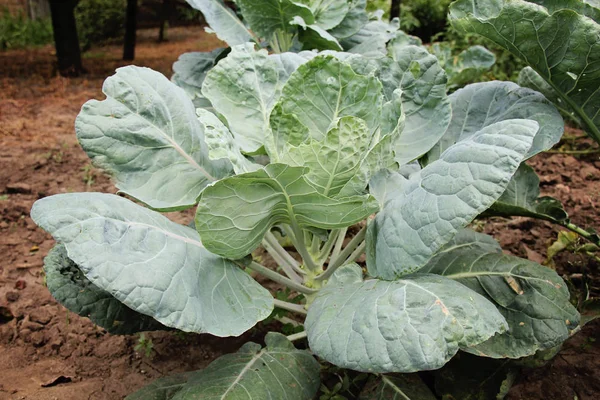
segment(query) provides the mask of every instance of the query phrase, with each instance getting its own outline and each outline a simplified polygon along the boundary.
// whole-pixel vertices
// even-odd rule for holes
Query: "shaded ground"
[[[116,192],[108,179],[92,167],[76,141],[73,130],[74,119],[83,103],[90,98],[101,98],[101,81],[122,64],[120,45],[94,49],[87,54],[84,62],[90,73],[86,77],[68,80],[56,77],[52,67],[52,48],[0,53],[0,222],[0,399],[50,400],[117,399],[162,375],[203,367],[220,354],[236,350],[249,337],[262,334],[259,328],[241,338],[219,339],[204,335],[161,333],[148,334],[153,343],[152,355],[147,357],[134,349],[138,336],[110,336],[87,320],[69,313],[54,301],[45,287],[41,268],[43,258],[53,245],[52,239],[34,225],[28,214],[35,199],[58,193],[86,191]],[[595,321],[567,343],[561,353],[547,367],[525,373],[509,395],[510,399],[600,399],[600,340],[600,323]],[[597,155],[581,159],[561,154],[546,154],[536,158],[531,164],[543,175],[543,191],[562,200],[577,224],[600,227],[600,162]],[[156,31],[141,31],[135,64],[147,66],[169,75],[173,61],[183,52],[210,50],[220,44],[200,28],[176,28],[169,31],[170,42],[155,44]],[[485,231],[493,234],[513,253],[543,262],[549,243],[556,239],[558,229],[547,223],[525,219],[504,220],[496,219],[482,226]],[[592,290],[599,294],[598,265],[586,256],[568,254],[557,257],[556,264],[561,275],[586,274],[592,277]]]

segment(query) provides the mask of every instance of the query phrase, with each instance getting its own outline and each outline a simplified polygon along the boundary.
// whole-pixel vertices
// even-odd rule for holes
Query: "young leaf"
[[[165,325],[185,331],[210,333],[217,336],[238,336],[269,315],[274,307],[270,293],[234,264],[210,253],[203,247],[197,232],[190,228],[172,222],[165,217],[119,196],[99,193],[76,193],[51,196],[37,201],[31,211],[31,218],[66,248],[69,258],[75,262],[90,281],[135,311],[148,315]]]
[[[359,400],[437,400],[434,395],[421,379],[418,374],[396,374],[394,375],[388,375],[372,376],[358,397]]]
[[[304,50],[313,50],[317,49],[326,50],[343,50],[337,39],[324,29],[315,24],[309,24],[301,16],[296,16],[289,24],[301,27],[299,31],[299,40],[302,44]]]
[[[231,53],[207,74],[203,84],[202,91],[203,95],[211,101],[217,111],[226,118],[232,133],[241,150],[247,153],[255,152],[264,145],[265,133],[269,128],[269,116],[273,107],[290,72],[288,68],[292,65],[298,66],[307,60],[302,55],[274,56],[269,56],[266,50],[255,50],[252,42],[247,44],[232,47]]]
[[[368,23],[369,19],[368,13],[366,11],[366,0],[348,0],[349,9],[343,20],[335,27],[329,30],[330,34],[339,39],[347,38],[357,33],[362,27]]]
[[[497,358],[518,358],[531,355],[540,350],[545,350],[556,346],[568,338],[573,330],[579,325],[580,315],[570,302],[567,287],[561,278],[551,269],[527,260],[512,256],[502,254],[498,245],[485,244],[485,235],[469,231],[465,231],[447,244],[421,271],[428,273],[439,274],[459,282],[492,301],[508,322],[509,330],[475,346],[471,346],[462,349],[476,355]]]
[[[364,120],[371,133],[378,127],[381,113],[381,83],[373,76],[356,75],[351,66],[331,56],[318,56],[302,65],[292,74],[283,88],[280,99],[271,116],[272,138],[268,144],[267,149],[272,159],[277,160],[278,153],[288,144],[297,146],[311,137],[318,141],[323,140],[329,130],[333,128],[340,117],[351,116]],[[295,136],[298,131],[298,122],[305,128],[301,136]]]
[[[406,117],[405,126],[395,146],[396,160],[401,165],[413,160],[426,153],[444,134],[451,119],[452,111],[449,100],[446,94],[446,85],[447,81],[445,73],[434,56],[430,54],[423,48],[411,45],[394,50],[392,54],[393,59],[387,58],[381,60],[378,76],[382,83],[386,100],[390,101],[394,100],[394,92],[399,88],[402,92],[402,106]]]
[[[215,32],[218,38],[230,45],[228,46],[233,46],[248,42],[252,40],[252,35],[231,9],[225,4],[223,0],[185,0],[194,8],[201,11],[211,30]]]
[[[117,73],[104,81],[103,90],[107,97],[104,101],[91,100],[84,104],[76,120],[75,127],[80,144],[95,164],[111,173],[115,177],[117,187],[123,192],[158,210],[167,211],[182,209],[193,206],[204,187],[213,181],[229,175],[233,171],[225,160],[210,161],[202,127],[195,117],[195,107],[184,91],[159,73],[146,68],[130,66],[117,69]]]
[[[311,350],[318,356],[340,367],[366,372],[410,372],[440,368],[462,347],[469,347],[486,340],[496,333],[506,330],[506,321],[491,303],[482,296],[453,281],[437,275],[417,274],[395,281],[347,279],[329,284],[319,292],[309,308],[305,325]],[[357,274],[361,273],[359,267],[355,265],[341,268],[334,275],[347,268],[358,269]]]
[[[231,259],[240,259],[253,251],[260,243],[265,233],[275,224],[284,223],[306,229],[311,228],[333,229],[347,227],[367,217],[378,210],[376,201],[371,196],[358,196],[335,199],[322,195],[306,179],[307,168],[299,167],[292,167],[282,164],[270,164],[261,170],[224,179],[207,188],[203,193],[196,214],[196,226],[203,243],[210,251]]]
[[[367,263],[370,275],[386,279],[392,279],[418,270],[460,229],[467,225],[471,220],[491,206],[501,195],[530,147],[538,126],[537,122],[529,120],[507,120],[486,127],[471,137],[448,148],[439,159],[411,176],[398,197],[388,202],[369,227],[367,235]]]
[[[288,32],[293,32],[294,30],[290,23],[295,16],[299,16],[310,24],[314,23],[314,17],[310,8],[302,4],[288,0],[238,0],[237,3],[240,8],[245,21],[249,26],[251,30],[262,38],[271,39],[277,31]]]
[[[129,308],[107,292],[93,284],[90,280],[86,278],[78,266],[68,258],[66,248],[58,243],[48,254],[44,260],[44,271],[46,275],[46,284],[53,297],[67,309],[81,316],[89,318],[93,323],[102,327],[112,334],[131,334],[142,331],[167,330],[165,326],[147,315],[141,314]]]
[[[174,83],[183,88],[192,100],[198,97],[202,97],[201,90],[202,84],[208,71],[214,67],[219,59],[224,56],[229,49],[219,48],[209,52],[193,52],[181,54],[178,59],[173,65],[174,74],[171,79]]]
[[[502,196],[485,212],[485,215],[500,216],[508,217],[513,216],[524,216],[547,220],[551,222],[568,221],[568,215],[559,201],[551,197],[546,196],[540,197],[539,183],[539,179],[534,170],[526,164],[522,163],[510,182]]]
[[[307,350],[298,350],[282,334],[270,332],[265,337],[266,347],[261,349],[260,345],[249,341],[235,353],[221,356],[203,370],[191,372],[171,378],[175,387],[169,394],[163,395],[164,389],[169,381],[157,382],[127,397],[126,400],[145,400],[155,396],[155,388],[159,390],[160,397],[154,397],[161,400],[212,399],[232,400],[237,399],[279,399],[300,400],[313,399],[320,385],[320,365]]]
[[[564,123],[560,114],[552,104],[537,92],[521,87],[511,82],[493,82],[477,83],[469,85],[453,93],[450,97],[452,108],[452,117],[449,127],[442,138],[427,155],[427,162],[435,161],[449,146],[471,136],[485,127],[498,122],[510,119],[527,119],[536,121],[539,125],[539,129],[525,158],[530,158],[536,154],[549,149],[560,140],[564,130]]]
[[[298,0],[299,3],[304,3],[308,5],[314,13],[316,26],[317,25],[326,31],[337,26],[342,22],[349,10],[349,0]]]
[[[386,44],[394,37],[398,27],[386,22],[379,20],[375,20],[367,23],[357,32],[351,36],[343,39],[340,43],[345,51],[361,55],[368,58],[381,58],[387,54]]]
[[[471,33],[478,33],[494,41],[525,61],[550,84],[562,100],[581,121],[585,129],[593,139],[600,143],[600,115],[597,111],[600,106],[600,93],[597,89],[600,84],[600,75],[595,67],[600,61],[600,24],[570,9],[565,9],[562,3],[554,8],[552,14],[545,8],[525,1],[517,0],[512,1],[486,0],[475,2],[471,0],[458,0],[450,8],[450,19],[453,25],[460,30]]]

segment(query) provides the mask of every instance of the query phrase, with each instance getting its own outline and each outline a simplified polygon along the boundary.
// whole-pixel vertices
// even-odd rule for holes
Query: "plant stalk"
[[[277,239],[271,232],[267,232],[263,240],[263,245],[269,253],[274,258],[276,262],[280,263],[282,266],[285,265],[292,269],[292,273],[297,276],[295,273],[306,274],[306,272],[301,269],[299,264],[279,243]],[[302,279],[298,276],[299,282]]]
[[[331,252],[330,260],[332,260],[336,259],[339,255],[342,249],[343,243],[348,229],[347,227],[340,230],[332,253]]]
[[[293,242],[296,249],[301,256],[305,265],[311,270],[318,270],[319,268],[316,264],[309,252],[306,246],[306,242],[304,232],[296,222],[293,220],[291,226],[284,225],[284,229],[292,239]]]
[[[303,305],[291,303],[284,301],[276,299],[274,299],[274,304],[276,307],[284,309],[288,311],[299,313],[305,315],[307,314],[307,312]]]
[[[298,340],[303,339],[307,337],[307,332],[305,331],[297,333],[287,336],[287,339],[292,342]]]
[[[557,221],[558,224],[576,233],[590,242],[600,246],[600,240],[596,240],[596,239],[593,234],[574,224],[569,222],[569,223]]]
[[[327,240],[324,244],[320,250],[318,260],[317,258],[317,262],[320,266],[325,262],[332,250],[335,244],[340,232],[339,228],[338,230],[333,230],[330,234]]]
[[[272,280],[300,293],[307,294],[313,294],[317,292],[317,290],[309,288],[294,281],[276,272],[271,270],[256,262],[252,261],[247,267]],[[237,264],[242,267],[242,264]]]
[[[331,260],[327,269],[324,273],[316,277],[315,280],[320,281],[327,279],[334,273],[337,268],[344,264],[346,260],[348,260],[352,257],[357,258],[364,250],[364,239],[366,235],[366,225],[356,234],[344,249],[336,258]],[[356,256],[355,253],[359,253]]]

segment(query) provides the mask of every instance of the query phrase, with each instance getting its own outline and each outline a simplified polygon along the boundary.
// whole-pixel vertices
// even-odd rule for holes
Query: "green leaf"
[[[529,67],[525,67],[520,72],[518,78],[518,85],[532,89],[544,95],[546,99],[553,103],[555,107],[565,115],[567,115],[581,125],[581,121],[571,111],[566,103],[562,100],[558,94],[539,74]]]
[[[356,196],[339,199],[332,199],[321,194],[306,179],[307,168],[289,166],[282,164],[270,164],[261,170],[224,179],[212,185],[203,192],[196,214],[196,226],[203,243],[210,251],[231,259],[239,259],[251,253],[260,243],[265,233],[275,224],[284,223],[306,229],[312,228],[333,229],[347,227],[364,219],[378,209],[376,201],[369,196]]]
[[[482,239],[485,235],[468,231],[458,235],[423,268],[421,272],[439,274],[459,282],[492,301],[508,322],[509,330],[482,343],[462,349],[477,355],[495,358],[518,358],[532,355],[538,351],[554,347],[566,340],[579,324],[580,316],[569,300],[570,296],[565,283],[553,270],[533,262],[516,257],[502,254],[498,245],[495,249],[487,242],[491,239]]]
[[[551,197],[546,196],[540,197],[539,182],[539,178],[533,169],[524,163],[522,163],[510,182],[502,196],[485,212],[485,215],[510,217],[511,216],[524,216],[547,220],[551,222],[560,222],[568,220],[568,215],[559,201]]]
[[[127,396],[124,400],[171,400],[186,384],[189,378],[193,376],[195,372],[187,372],[160,378],[139,390]]]
[[[271,39],[277,31],[289,32],[294,33],[293,27],[289,24],[295,16],[300,16],[310,24],[314,23],[314,17],[311,11],[307,6],[293,2],[289,0],[236,0],[239,6],[245,21],[253,32],[257,34],[262,38]]]
[[[203,370],[191,372],[174,378],[176,392],[160,397],[156,396],[156,400],[220,399],[224,400],[251,399],[277,399],[300,400],[313,399],[320,385],[320,365],[307,350],[298,350],[282,334],[270,332],[265,337],[266,347],[261,349],[260,345],[249,341],[235,353],[221,356]],[[147,387],[127,397],[126,400],[145,400],[151,398],[146,396],[154,395],[151,388]],[[164,381],[158,386],[158,381],[150,386],[165,387],[168,381]],[[182,382],[187,377],[187,382]]]
[[[116,181],[116,186],[123,192],[158,210],[169,211],[187,208],[195,204],[200,193],[206,185],[231,173],[231,169],[226,161],[210,161],[202,127],[196,118],[194,105],[182,89],[170,82],[161,74],[146,68],[130,66],[117,69],[117,73],[105,80],[103,90],[107,97],[104,101],[91,100],[84,104],[76,120],[75,127],[80,144],[95,164],[111,173]]]
[[[448,77],[448,87],[455,88],[479,80],[482,74],[493,66],[495,62],[495,55],[483,46],[476,45],[468,48],[460,53],[454,58],[451,53],[452,49],[450,43],[444,42],[439,43],[434,43],[431,47],[432,52],[440,61]]]
[[[398,27],[389,23],[378,20],[368,22],[355,34],[342,40],[341,44],[344,50],[350,53],[360,54],[368,58],[381,58],[387,54],[386,44],[394,37],[398,29]]]
[[[208,71],[216,65],[217,61],[227,53],[229,49],[219,48],[209,52],[193,52],[181,54],[178,59],[173,65],[174,76],[170,79],[176,84],[185,90],[192,100],[198,97],[203,98],[201,91],[202,84]]]
[[[418,37],[410,35],[400,30],[395,33],[394,39],[393,37],[388,44],[388,50],[389,54],[394,54],[400,50],[403,47],[411,45],[418,46],[422,46],[422,40]]]
[[[532,0],[531,3],[535,3],[545,7],[550,14],[562,9],[569,9],[586,16],[592,19],[598,23],[600,23],[600,2],[597,0]]]
[[[324,29],[315,24],[308,24],[301,16],[297,16],[289,23],[292,25],[296,25],[302,28],[299,32],[299,40],[302,44],[304,50],[343,50],[337,39]]]
[[[205,135],[205,139],[209,149],[209,157],[214,160],[227,159],[231,162],[231,168],[238,174],[246,172],[251,172],[261,168],[261,166],[250,161],[242,154],[240,149],[229,129],[219,120],[217,116],[206,110],[202,109],[197,109],[196,111],[198,118],[204,129]]]
[[[526,88],[522,88],[511,82],[492,81],[494,82],[477,83],[469,85],[453,93],[450,97],[453,115],[448,129],[442,138],[427,155],[428,162],[435,160],[450,146],[467,138],[484,128],[495,123],[511,119],[527,119],[536,121],[539,125],[539,129],[525,158],[530,158],[536,154],[549,149],[560,140],[564,130],[564,123],[561,116],[554,106],[538,93]]]
[[[357,33],[362,27],[368,23],[369,19],[368,14],[366,11],[367,0],[349,0],[349,9],[343,20],[335,27],[329,31],[333,36],[339,39],[347,38]]]
[[[372,196],[376,198],[380,205],[380,209],[384,209],[386,203],[395,198],[401,195],[404,189],[404,185],[406,185],[408,181],[404,176],[397,172],[386,169],[382,169],[372,177],[369,183],[369,191]]]
[[[381,111],[381,84],[376,77],[359,75],[354,72],[351,66],[331,56],[318,56],[299,67],[290,77],[283,88],[280,99],[271,116],[272,137],[266,148],[273,161],[278,159],[278,154],[288,145],[296,146],[311,138],[319,141],[324,139],[328,131],[336,125],[339,118],[346,116],[352,116],[364,120],[371,133],[379,126]]]
[[[570,9],[565,9],[561,3],[551,15],[545,7],[519,0],[508,1],[494,0],[484,0],[476,2],[469,0],[459,0],[452,4],[450,11],[450,18],[454,26],[461,31],[480,34],[492,40],[522,59],[550,84],[562,100],[581,121],[584,128],[594,140],[600,143],[600,93],[597,89],[600,84],[600,71],[595,67],[600,61],[600,24]]]
[[[284,67],[283,60],[287,61],[285,66],[289,68],[290,63],[297,66],[307,60],[300,55],[289,55],[284,59],[282,54],[275,57],[269,56],[266,50],[254,50],[254,44],[248,43],[233,47],[230,54],[208,73],[203,85],[202,92],[211,102],[217,111],[226,118],[230,129],[241,150],[247,153],[256,152],[264,143],[265,132],[269,129],[269,115],[281,92],[282,87],[289,76],[290,71]]]
[[[417,274],[395,281],[369,280],[362,282],[355,278],[331,284],[320,290],[309,308],[305,324],[311,350],[318,356],[340,367],[366,372],[411,372],[440,368],[462,347],[473,346],[506,329],[506,322],[493,305],[482,296],[453,281],[437,275]],[[334,275],[347,268],[358,269],[355,265],[340,268]]]
[[[165,325],[185,331],[208,333],[218,336],[238,336],[269,315],[273,308],[273,300],[269,292],[233,263],[208,252],[202,245],[197,233],[193,229],[172,222],[165,217],[118,196],[99,193],[75,193],[57,195],[38,200],[32,208],[31,217],[39,226],[53,235],[56,240],[64,245],[70,257],[93,284],[109,293],[131,309],[150,316]]]
[[[186,0],[191,7],[201,11],[211,30],[214,31],[219,39],[226,42],[229,46],[233,46],[248,42],[252,40],[252,35],[231,9],[221,0]]]
[[[421,379],[418,374],[399,374],[395,375],[383,375],[371,377],[362,391],[359,396],[358,400],[437,400],[434,395]]]
[[[313,12],[315,17],[315,24],[325,30],[329,30],[339,25],[344,19],[349,10],[349,0],[299,0],[299,2],[307,4]]]
[[[402,92],[402,103],[403,111],[406,117],[405,126],[395,146],[396,160],[399,164],[404,164],[417,158],[426,153],[444,134],[451,119],[452,111],[449,100],[446,94],[446,75],[435,57],[421,47],[409,45],[393,50],[393,59],[387,58],[382,60],[378,75],[383,85],[385,97],[389,101],[393,100],[394,92],[399,88]]]
[[[461,353],[441,369],[435,372],[435,391],[444,399],[477,400],[500,400],[505,398],[518,375],[518,369],[508,360],[495,360],[472,356],[468,354]]]
[[[370,225],[367,235],[367,263],[370,275],[387,279],[393,279],[415,271],[427,263],[431,256],[453,237],[455,233],[492,205],[501,195],[530,147],[539,125],[534,121],[526,120],[507,120],[486,127],[471,137],[448,148],[439,159],[411,176],[400,195],[388,202]]]
[[[73,261],[68,258],[66,248],[58,243],[48,254],[44,260],[44,270],[46,277],[46,284],[53,297],[69,310],[81,316],[89,318],[93,323],[102,327],[112,334],[131,334],[142,331],[166,330],[166,327],[147,315],[141,314],[127,307],[106,291],[99,288],[83,275],[80,269]]]

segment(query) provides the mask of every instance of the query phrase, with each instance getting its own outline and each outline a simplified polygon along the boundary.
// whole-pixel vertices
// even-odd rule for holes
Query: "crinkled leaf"
[[[290,0],[236,0],[239,6],[245,21],[253,32],[257,34],[262,38],[271,39],[276,32],[294,32],[293,27],[289,24],[295,16],[300,16],[310,24],[314,23],[314,17],[310,9],[306,6]]]
[[[335,27],[329,31],[333,36],[339,39],[343,39],[351,36],[357,33],[362,27],[368,23],[369,19],[368,13],[366,11],[366,0],[349,0],[349,9],[343,20]]]
[[[431,47],[432,52],[438,59],[446,72],[448,79],[448,87],[455,88],[479,80],[482,74],[493,66],[495,62],[495,55],[483,46],[476,45],[470,47],[453,57],[451,53],[452,49],[450,43],[444,42],[439,43],[434,43]]]
[[[435,391],[444,399],[477,400],[499,400],[504,399],[518,375],[518,368],[513,365],[510,360],[496,360],[473,356],[468,354],[461,353],[441,369],[435,372]]]
[[[296,25],[303,28],[299,30],[299,40],[302,44],[302,48],[305,50],[343,50],[337,39],[324,29],[316,24],[308,24],[301,16],[297,16],[289,23],[292,25]]]
[[[372,376],[364,387],[359,396],[358,400],[437,400],[434,395],[421,379],[418,374],[398,374],[394,375],[390,375]]]
[[[594,20],[598,23],[600,23],[600,0],[533,0],[529,2],[538,4],[548,9],[549,13],[553,13],[556,11],[563,9],[569,9],[586,16]]]
[[[203,97],[201,93],[202,84],[208,71],[215,66],[218,60],[230,50],[222,48],[218,48],[210,52],[193,52],[181,54],[178,59],[173,65],[174,76],[170,79],[175,83],[184,89],[191,99],[198,97]]]
[[[216,34],[218,38],[232,46],[238,45],[252,40],[252,36],[245,26],[228,6],[221,0],[185,0],[194,8],[201,11],[206,21],[210,27]]]
[[[32,207],[31,217],[39,226],[53,235],[56,240],[64,245],[70,257],[93,284],[106,291],[131,309],[150,316],[165,325],[185,331],[210,333],[217,336],[238,336],[269,315],[274,307],[270,293],[234,264],[209,252],[203,247],[197,232],[190,228],[175,223],[163,216],[116,195],[97,193],[58,194],[39,200]]]
[[[446,132],[442,138],[427,155],[427,160],[430,162],[437,159],[451,145],[471,136],[485,127],[498,122],[511,119],[527,119],[537,121],[540,127],[526,156],[528,158],[550,148],[560,140],[564,130],[564,123],[560,114],[553,105],[538,93],[526,88],[522,88],[511,82],[493,82],[477,83],[469,85],[453,93],[450,97],[452,105],[452,119]]]
[[[484,0],[476,2],[469,0],[459,0],[452,4],[450,11],[450,19],[455,27],[463,31],[482,35],[492,40],[522,59],[547,81],[583,124],[584,128],[594,140],[600,142],[600,91],[597,90],[600,85],[600,70],[596,66],[600,61],[600,24],[572,10],[557,4],[556,10],[550,14],[547,9],[539,5],[519,0],[508,1],[496,0]]]
[[[568,220],[568,215],[559,200],[546,196],[540,197],[539,182],[539,178],[533,169],[524,163],[522,163],[502,195],[485,213],[487,215],[511,217],[509,216],[524,216],[547,220],[553,222],[564,221]]]
[[[298,350],[282,334],[270,332],[265,337],[266,347],[261,349],[260,345],[249,341],[235,353],[221,356],[203,370],[191,372],[171,378],[177,391],[162,397],[154,397],[161,400],[212,399],[230,400],[239,399],[278,399],[301,400],[312,399],[317,392],[320,384],[320,365],[307,350]],[[152,388],[148,387],[127,397],[126,400],[149,399],[154,394]],[[170,381],[164,381],[158,386],[158,381],[151,385],[161,390]]]
[[[363,76],[356,74],[349,65],[331,56],[318,56],[299,67],[290,77],[283,88],[280,99],[271,116],[272,140],[267,145],[267,149],[272,159],[277,160],[277,155],[287,144],[297,146],[311,137],[318,141],[323,140],[329,130],[333,128],[340,117],[351,116],[364,120],[372,133],[379,126],[381,111],[381,83],[374,76]]]
[[[341,283],[328,285],[319,291],[309,309],[305,324],[311,350],[318,356],[340,367],[367,372],[411,372],[440,368],[462,347],[473,346],[506,329],[504,318],[488,300],[456,282],[437,275],[418,274],[394,281],[369,280],[362,282],[348,279]],[[360,268],[355,265],[344,267],[335,272],[348,268]]]
[[[476,134],[448,148],[439,159],[411,176],[400,195],[388,202],[369,227],[367,235],[367,265],[372,276],[390,279],[415,271],[427,263],[431,256],[453,237],[456,232],[489,207],[500,197],[531,145],[534,136],[538,129],[538,123],[530,120],[507,120],[486,127]]]
[[[44,260],[44,270],[46,278],[46,284],[50,292],[55,299],[69,310],[81,316],[87,317],[94,323],[102,327],[112,334],[131,334],[142,331],[162,330],[169,329],[149,316],[139,313],[129,308],[107,292],[93,284],[90,280],[86,278],[78,266],[68,258],[66,248],[58,243],[48,254]]]
[[[231,167],[237,174],[254,171],[260,168],[261,166],[250,161],[242,154],[240,149],[229,129],[219,120],[219,118],[210,112],[203,109],[197,109],[196,111],[198,118],[204,129],[205,139],[209,149],[209,157],[214,160],[223,159],[228,159],[231,163]]]
[[[570,302],[568,289],[563,280],[551,269],[530,261],[501,253],[499,246],[495,249],[488,243],[491,238],[485,239],[485,235],[469,231],[465,231],[447,244],[421,271],[429,273],[439,274],[459,282],[492,301],[508,322],[509,330],[480,344],[462,349],[477,355],[495,358],[518,358],[531,355],[540,350],[545,350],[556,346],[568,338],[573,330],[579,325],[580,315]]]
[[[282,164],[270,164],[261,170],[224,179],[212,185],[204,191],[196,214],[196,227],[206,248],[215,253],[231,259],[240,259],[253,251],[260,243],[265,233],[275,224],[284,223],[295,225],[305,229],[312,227],[326,229],[332,229],[346,227],[364,219],[378,209],[376,201],[371,196],[358,196],[335,199],[322,195],[306,179],[307,168],[289,166]]]
[[[395,145],[396,159],[399,164],[404,164],[426,153],[444,134],[450,122],[452,113],[450,102],[446,94],[446,76],[436,58],[421,47],[409,45],[396,49],[393,53],[393,59],[388,58],[382,59],[378,75],[383,85],[385,97],[389,101],[393,100],[394,93],[399,87],[402,92],[402,105],[405,116],[405,125],[398,140]]]
[[[379,20],[369,22],[365,25],[356,33],[349,37],[342,39],[341,44],[344,50],[350,53],[360,54],[369,58],[379,58],[387,54],[386,44],[394,37],[399,27]]]
[[[102,88],[107,97],[104,101],[91,100],[84,104],[76,120],[75,126],[79,142],[95,164],[111,173],[116,181],[116,186],[123,192],[161,211],[184,209],[195,204],[200,193],[206,185],[231,173],[231,169],[226,161],[210,161],[202,127],[196,118],[194,106],[184,91],[159,73],[146,68],[130,66],[118,69],[116,74],[106,79]]]
[[[388,54],[394,54],[398,51],[403,47],[411,45],[418,46],[422,46],[422,41],[419,37],[413,36],[408,34],[400,30],[395,33],[395,35],[388,44]]]

